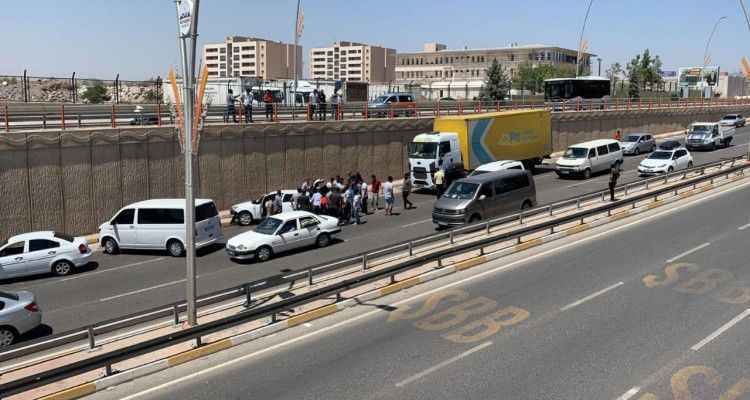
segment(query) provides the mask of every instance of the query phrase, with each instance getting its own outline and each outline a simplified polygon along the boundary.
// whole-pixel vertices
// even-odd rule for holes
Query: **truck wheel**
[[[244,226],[250,225],[253,221],[253,218],[251,213],[247,211],[243,211],[239,213],[238,217],[238,221],[239,225]]]

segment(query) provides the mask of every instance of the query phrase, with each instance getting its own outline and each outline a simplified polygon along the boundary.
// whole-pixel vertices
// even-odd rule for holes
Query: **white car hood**
[[[671,160],[670,160],[648,159],[648,158],[641,161],[640,165],[644,167],[651,168],[658,168],[662,166],[666,168],[667,167],[671,164]]]
[[[556,165],[561,166],[570,167],[574,167],[581,166],[585,164],[586,159],[566,159],[561,157],[556,160]]]
[[[252,201],[247,201],[245,202],[239,203],[232,206],[233,209],[240,210],[260,210],[261,205],[257,204]]]
[[[231,238],[227,241],[227,245],[235,247],[242,245],[250,249],[262,244],[270,244],[273,240],[275,236],[258,233],[254,231],[248,231]]]

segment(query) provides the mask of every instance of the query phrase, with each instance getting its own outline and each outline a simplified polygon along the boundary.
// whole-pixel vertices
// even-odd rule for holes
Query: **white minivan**
[[[109,221],[102,224],[99,230],[99,242],[104,252],[108,254],[116,254],[119,249],[149,249],[153,250],[166,249],[169,254],[176,257],[182,256],[185,251],[185,224],[184,219],[185,199],[154,199],[134,203],[123,208]],[[221,229],[221,222],[215,203],[209,199],[195,199],[195,244],[197,249],[219,242],[224,239]]]
[[[559,177],[566,177],[575,175],[581,176],[585,179],[590,178],[592,174],[607,170],[615,163],[622,165],[623,161],[623,152],[618,141],[611,139],[599,139],[570,146],[556,162],[556,172]]]

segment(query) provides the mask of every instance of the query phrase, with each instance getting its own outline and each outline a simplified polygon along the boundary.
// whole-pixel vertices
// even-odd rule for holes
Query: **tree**
[[[89,103],[96,104],[102,103],[105,101],[109,101],[111,97],[107,94],[107,90],[105,86],[100,81],[96,81],[92,85],[88,86],[84,92],[80,97]]]
[[[641,90],[654,90],[654,88],[658,88],[662,81],[661,73],[662,63],[658,55],[654,57],[651,56],[649,49],[645,49],[642,54],[636,55],[626,66],[629,83],[629,96],[635,98],[640,97]]]
[[[575,67],[559,65],[542,64],[536,67],[527,62],[520,65],[513,83],[513,88],[520,90],[532,90],[535,92],[542,92],[544,87],[544,81],[548,79],[558,78],[575,77]]]
[[[502,65],[497,62],[497,60],[493,60],[493,62],[487,73],[487,77],[481,89],[479,98],[482,100],[490,100],[495,101],[500,100],[504,100],[511,87],[511,83]]]

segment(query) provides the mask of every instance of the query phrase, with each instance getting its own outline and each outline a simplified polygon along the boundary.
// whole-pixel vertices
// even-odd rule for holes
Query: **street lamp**
[[[589,0],[588,6],[586,12],[583,24],[581,30],[578,45],[578,50],[576,62],[576,77],[580,76],[579,75],[580,69],[580,61],[582,53],[583,37],[587,21],[589,16],[590,10],[592,6],[593,0]]]
[[[718,18],[714,25],[710,34],[708,38],[704,52],[703,64],[703,68],[701,70],[701,77],[705,82],[705,69],[708,63],[709,49],[712,39],[719,24],[728,18],[725,16],[721,16],[723,17]],[[705,97],[705,92],[704,95]]]
[[[599,56],[597,59],[598,63],[598,76],[602,77],[601,76],[601,64],[602,60]]]
[[[744,15],[749,32],[750,30],[750,17],[748,17],[748,13],[743,0],[739,0],[739,3]],[[748,160],[750,160],[750,141],[748,144]]]

